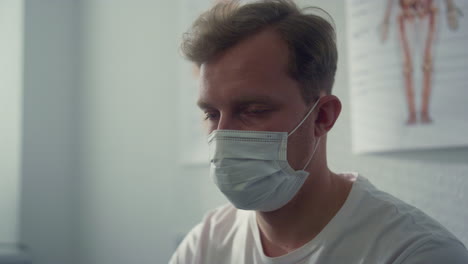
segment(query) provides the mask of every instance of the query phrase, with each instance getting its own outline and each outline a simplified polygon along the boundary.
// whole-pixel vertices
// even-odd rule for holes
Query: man
[[[418,210],[385,193],[378,190],[363,177],[355,174],[338,174],[328,170],[326,154],[327,133],[331,130],[341,111],[340,100],[331,94],[336,69],[337,57],[334,28],[326,20],[316,15],[303,13],[291,0],[266,0],[242,4],[222,2],[200,16],[184,39],[182,50],[188,58],[199,66],[201,80],[198,104],[205,114],[208,127],[212,177],[215,183],[231,203],[207,214],[202,222],[189,233],[172,257],[169,263],[253,263],[468,263],[468,254],[464,245],[439,224]]]

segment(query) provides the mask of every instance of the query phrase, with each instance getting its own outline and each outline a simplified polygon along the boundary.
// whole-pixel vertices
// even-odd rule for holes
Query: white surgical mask
[[[303,185],[309,174],[305,169],[313,158],[318,145],[319,139],[314,141],[314,148],[312,154],[302,170],[295,171],[289,164],[287,160],[287,140],[304,122],[316,107],[319,101],[317,101],[302,120],[290,133],[284,132],[253,131],[235,130],[215,130],[208,136],[208,140],[211,164],[210,175],[220,190],[237,209],[264,211],[265,212],[277,210],[287,204],[296,194]]]

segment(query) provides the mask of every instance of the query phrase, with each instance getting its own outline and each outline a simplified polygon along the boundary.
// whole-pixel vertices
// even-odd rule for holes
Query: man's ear
[[[315,121],[315,136],[319,137],[324,135],[328,133],[334,125],[339,116],[342,108],[341,101],[336,96],[332,95],[326,95],[321,97],[318,105],[317,106],[318,112]]]

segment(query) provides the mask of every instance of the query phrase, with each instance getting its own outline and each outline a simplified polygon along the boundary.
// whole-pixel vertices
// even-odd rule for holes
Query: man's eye
[[[253,109],[247,109],[243,111],[245,113],[243,114],[252,115],[259,115],[267,113],[269,110],[270,109],[260,108],[255,108]]]
[[[214,120],[218,119],[219,114],[215,112],[205,112],[205,116],[204,119],[207,120]]]

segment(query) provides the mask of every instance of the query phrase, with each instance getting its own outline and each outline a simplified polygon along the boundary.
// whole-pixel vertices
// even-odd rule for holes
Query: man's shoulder
[[[446,237],[433,236],[413,247],[412,250],[407,250],[405,254],[401,254],[397,260],[393,263],[404,264],[413,264],[417,263],[432,264],[446,263],[457,264],[468,264],[468,252],[464,245],[460,242]]]
[[[207,263],[208,259],[213,260],[220,256],[225,257],[231,253],[230,251],[235,243],[240,241],[244,241],[250,229],[248,224],[249,216],[254,212],[248,211],[238,210],[230,204],[226,204],[206,213],[202,221],[189,232],[181,243],[172,257],[170,263]]]
[[[376,188],[367,181],[363,184],[364,194],[362,197],[362,202],[367,205],[363,212],[365,212],[365,217],[371,221],[374,220],[378,224],[387,227],[385,228],[393,227],[397,229],[404,229],[405,233],[409,231],[419,233],[427,233],[439,237],[446,237],[456,239],[454,235],[435,219],[427,214],[417,207],[399,199],[391,194]]]
[[[240,210],[234,207],[230,204],[225,204],[209,211],[205,215],[200,223],[195,227],[192,230],[188,235],[204,236],[208,236],[210,240],[216,239],[216,235],[224,236],[228,231],[247,225],[249,215],[253,212]],[[197,233],[204,233],[202,234],[195,234]]]
[[[249,217],[254,212],[250,211],[240,210],[234,207],[232,204],[228,203],[228,204],[223,205],[212,210],[206,213],[201,223],[203,225],[209,226],[219,231],[225,229],[229,230],[230,229],[235,228],[241,225],[246,225]]]
[[[241,240],[246,237],[249,230],[249,215],[254,212],[248,211],[238,210],[230,204],[226,204],[206,213],[202,221],[189,232],[179,246],[174,254],[170,263],[198,263],[193,261],[203,256],[204,262],[208,258],[218,255],[223,252],[232,248],[232,244],[237,240]]]
[[[388,254],[389,259],[399,259],[393,263],[438,263],[436,262],[418,262],[412,261],[421,258],[426,260],[430,257],[442,257],[450,252],[454,253],[459,252],[453,257],[461,257],[466,262],[467,251],[465,247],[452,233],[436,220],[416,207],[405,202],[386,192],[378,190],[364,178],[360,182],[361,195],[358,201],[359,207],[355,207],[355,214],[359,216],[359,223],[355,222],[356,225],[363,226],[365,231],[362,238],[368,240],[373,246],[374,250],[386,252],[382,254]],[[432,253],[427,252],[429,249]]]

